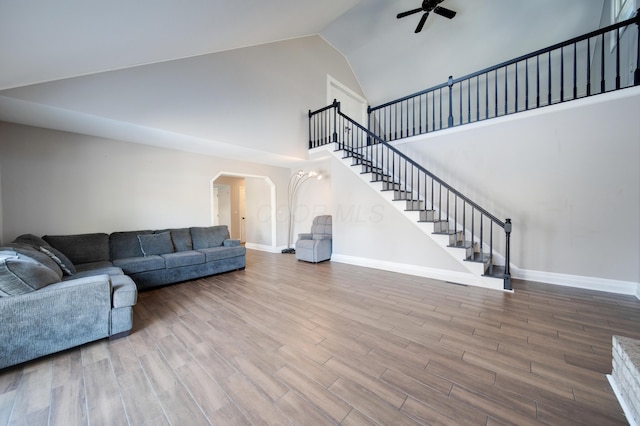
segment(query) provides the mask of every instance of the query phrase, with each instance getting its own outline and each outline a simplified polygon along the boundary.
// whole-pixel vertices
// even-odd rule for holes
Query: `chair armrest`
[[[223,241],[223,246],[226,247],[238,247],[241,245],[241,241],[236,239],[227,239]]]
[[[332,238],[332,236],[327,234],[314,234],[313,236],[313,240],[331,240]]]
[[[309,233],[301,233],[298,235],[298,239],[303,240],[309,240],[313,239],[313,234]]]

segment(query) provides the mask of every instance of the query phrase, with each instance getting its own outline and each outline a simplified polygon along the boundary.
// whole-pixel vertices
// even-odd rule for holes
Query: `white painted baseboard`
[[[341,263],[400,273],[429,278],[441,281],[445,281],[459,284],[468,285],[504,291],[502,280],[484,277],[469,273],[432,268],[414,265],[397,263],[359,257],[337,254],[333,253],[331,257],[331,261]]]
[[[525,270],[517,268],[512,268],[512,278],[549,284],[627,295],[632,295],[639,298],[640,291],[638,283],[632,282],[607,279],[537,271]],[[478,285],[476,276],[467,273],[398,263],[338,254],[333,253],[332,261],[394,272],[402,273],[456,283],[468,285]],[[480,284],[483,287],[493,288],[492,287]]]
[[[284,247],[276,247],[268,245],[257,244],[253,243],[248,243],[248,242],[244,244],[246,248],[256,250],[273,253],[280,253],[282,248],[286,248]]]
[[[518,279],[577,288],[628,295],[632,295],[638,297],[639,288],[639,284],[634,282],[615,280],[593,277],[572,275],[566,274],[512,268],[512,277]]]

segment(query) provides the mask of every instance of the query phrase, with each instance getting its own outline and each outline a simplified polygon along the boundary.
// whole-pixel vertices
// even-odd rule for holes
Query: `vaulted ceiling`
[[[598,28],[607,0],[446,0],[442,5],[459,13],[452,21],[432,13],[421,33],[413,34],[421,14],[397,20],[395,14],[421,6],[419,0],[191,0],[182,3],[172,0],[115,0],[99,2],[91,0],[0,0],[0,120],[239,158],[257,160],[262,154],[278,154],[263,161],[282,164],[303,157],[302,151],[285,146],[272,149],[256,136],[273,132],[271,143],[288,139],[304,148],[304,125],[292,125],[291,135],[278,134],[272,123],[247,134],[219,131],[225,127],[205,125],[221,112],[211,106],[216,100],[198,95],[212,89],[212,70],[237,67],[239,61],[247,65],[243,86],[269,72],[269,61],[289,61],[293,69],[298,61],[312,62],[316,50],[330,56],[326,49],[337,49],[354,78],[347,83],[375,104],[443,82],[451,74],[462,75]],[[261,108],[278,107],[262,94],[244,103],[261,103]],[[287,82],[286,75],[277,91],[286,90],[286,84],[299,91],[296,81]],[[225,86],[233,87],[232,81],[217,81],[216,91]],[[284,49],[282,56],[274,55],[273,42]],[[185,109],[192,111],[188,120],[179,118]],[[229,79],[233,71],[213,75]],[[270,57],[261,58],[268,44]],[[301,120],[294,110],[290,119]],[[320,105],[304,105],[303,111]],[[246,54],[256,58],[247,63]],[[299,73],[308,72],[300,65]],[[252,117],[242,117],[249,124]]]

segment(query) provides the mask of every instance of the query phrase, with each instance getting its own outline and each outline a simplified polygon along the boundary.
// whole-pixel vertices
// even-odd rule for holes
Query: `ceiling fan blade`
[[[420,20],[420,21],[417,27],[416,28],[415,33],[419,33],[422,30],[429,15],[429,12],[425,12]]]
[[[423,10],[422,8],[418,8],[416,9],[415,9],[397,14],[397,19],[398,19],[414,14],[419,12]]]
[[[456,12],[446,8],[438,6],[434,9],[434,13],[438,14],[449,19],[452,19],[456,14]]]

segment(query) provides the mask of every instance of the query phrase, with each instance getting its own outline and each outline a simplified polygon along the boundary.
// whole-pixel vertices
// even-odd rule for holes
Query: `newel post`
[[[511,219],[506,219],[504,228],[506,236],[505,255],[505,261],[504,284],[504,290],[512,290],[511,282],[510,265],[510,237],[512,229],[512,224]]]
[[[336,143],[338,142],[338,138],[337,129],[338,126],[337,117],[340,107],[340,102],[338,102],[335,98],[332,104],[334,113],[333,125],[334,123],[333,134],[333,142]]]

